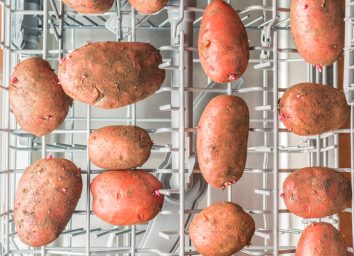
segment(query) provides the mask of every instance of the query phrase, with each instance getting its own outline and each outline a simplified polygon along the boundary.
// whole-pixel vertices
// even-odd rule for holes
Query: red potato
[[[108,223],[119,226],[141,224],[145,223],[154,218],[160,211],[163,205],[164,197],[157,191],[162,188],[162,183],[152,175],[146,172],[137,170],[135,171],[123,170],[125,171],[109,171],[102,173],[95,178],[91,185],[91,192],[93,196],[93,210],[98,217]]]
[[[25,130],[37,136],[45,135],[56,129],[65,119],[71,104],[71,100],[64,92],[62,88],[59,84],[58,77],[51,68],[50,64],[46,61],[40,58],[30,58],[23,61],[16,66],[11,79],[11,83],[9,87],[9,93],[10,107],[19,125]]]
[[[247,146],[249,130],[249,111],[246,103],[240,98],[236,96],[223,95],[216,97],[209,102],[202,115],[199,122],[197,134],[197,151],[199,166],[202,173],[206,181],[212,186],[218,188],[223,188],[234,183],[240,179],[243,173],[245,167],[247,156]]]
[[[103,13],[108,11],[112,8],[114,1],[115,0],[62,0],[63,2],[79,13],[88,14],[96,14]]]
[[[236,11],[228,4],[222,0],[213,0],[206,9],[203,16],[200,28],[198,43],[199,56],[203,70],[214,82],[222,83],[231,82],[241,77],[247,68],[249,59],[249,45],[247,33]]]
[[[138,11],[145,14],[152,14],[157,12],[163,9],[166,5],[168,1],[169,0],[129,0],[130,4]]]
[[[255,223],[251,216],[244,211],[241,207],[236,204],[228,202],[223,202],[211,206],[205,209],[196,216],[195,216],[190,225],[189,234],[193,244],[201,255],[206,256],[230,256],[237,252],[247,245],[249,245],[255,230]]]
[[[340,232],[334,228],[330,223],[320,222],[311,224],[304,230],[297,245],[296,252],[295,256],[343,256],[347,256],[347,247],[343,238]]]
[[[76,50],[60,62],[59,69],[59,79],[65,92],[72,98],[91,105],[102,108],[109,109],[122,107],[142,100],[155,93],[161,86],[165,78],[165,71],[158,67],[162,62],[162,58],[159,52],[151,45],[147,43],[127,42],[99,42],[84,46]]]
[[[65,228],[73,213],[81,195],[82,189],[82,182],[81,173],[74,163],[65,159],[56,158],[58,159],[46,159],[37,161],[31,165],[26,169],[19,182],[15,198],[14,217],[17,233],[20,239],[29,246],[36,247],[46,245],[58,238],[61,233]]]
[[[345,0],[291,0],[291,7],[290,18],[291,22],[291,31],[297,48],[301,56],[309,63],[316,65],[329,65],[336,61],[343,52],[344,44],[344,34]]]

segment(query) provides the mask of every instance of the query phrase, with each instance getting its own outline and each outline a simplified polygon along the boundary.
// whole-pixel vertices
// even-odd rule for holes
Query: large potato
[[[150,96],[160,88],[165,78],[165,71],[158,68],[162,58],[157,49],[148,43],[106,42],[94,43],[81,47],[62,60],[59,66],[59,79],[65,92],[73,98],[82,102],[102,108],[116,108],[131,104]]]
[[[285,179],[283,186],[283,198],[288,210],[298,216],[305,218],[321,218],[341,212],[351,200],[351,184],[343,175],[331,169],[323,167],[307,167],[293,172]]]
[[[155,13],[161,10],[167,4],[168,0],[129,0],[130,4],[137,10],[142,13],[146,14],[150,14]]]
[[[301,56],[309,63],[317,65],[329,65],[336,61],[343,51],[344,45],[344,27],[345,5],[345,0],[291,0],[291,10],[290,14],[291,18],[291,30],[297,48]]]
[[[343,238],[340,232],[334,228],[330,223],[320,222],[311,224],[304,230],[297,245],[296,252],[296,256],[347,256],[347,247]]]
[[[48,62],[40,58],[30,58],[23,61],[17,65],[12,75],[9,91],[10,107],[19,125],[25,130],[37,136],[46,135],[54,130],[65,120],[72,100],[65,94],[62,88],[59,84],[58,78],[51,68]]]
[[[199,166],[202,173],[207,182],[212,186],[218,188],[223,188],[234,183],[240,179],[243,173],[245,167],[247,155],[247,146],[249,130],[249,111],[246,103],[240,98],[236,96],[223,95],[216,97],[210,101],[202,114],[198,127],[197,136],[197,151]]]
[[[139,127],[133,126],[107,126],[93,132],[90,136],[88,144],[89,157],[93,163],[102,168],[107,169],[116,169],[120,170],[134,168],[140,166],[146,162],[150,156],[151,150],[153,144],[149,135],[146,131]]]
[[[143,171],[132,171],[126,170],[124,171],[109,171],[102,173],[95,178],[91,185],[91,191],[93,195],[93,210],[98,217],[111,224],[120,226],[127,225],[142,224],[154,218],[160,211],[163,205],[164,197],[157,191],[162,188],[162,184],[152,175]]]
[[[81,173],[74,163],[65,159],[56,158],[58,159],[46,159],[37,161],[28,167],[20,179],[16,194],[14,212],[15,223],[18,235],[21,240],[28,245],[35,247],[43,246],[55,240],[65,228],[71,217],[74,211],[82,192],[82,184]]]
[[[80,13],[89,14],[94,14],[103,13],[108,11],[112,8],[114,1],[115,0],[62,0],[62,1],[76,11]]]
[[[199,34],[198,45],[199,56],[203,70],[213,81],[221,83],[231,82],[242,76],[248,66],[249,56],[249,45],[247,33],[236,11],[227,3],[222,0],[213,0],[205,10],[202,20]]]
[[[245,212],[241,207],[236,204],[228,202],[223,202],[211,206],[205,209],[196,216],[192,221],[190,225],[189,232],[190,238],[197,251],[204,256],[230,256],[237,252],[247,245],[249,245],[252,237],[255,231],[255,223],[251,216]]]
[[[302,83],[289,87],[279,101],[279,112],[280,118],[288,130],[298,135],[308,136],[309,135],[316,135],[334,130],[340,128],[346,121],[349,115],[349,108],[344,94],[338,90],[330,86],[312,83]]]

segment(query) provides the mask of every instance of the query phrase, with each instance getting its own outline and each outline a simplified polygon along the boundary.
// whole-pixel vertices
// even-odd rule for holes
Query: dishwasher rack
[[[75,13],[58,0],[40,0],[40,10],[25,10],[18,8],[18,0],[1,0],[2,12],[2,37],[1,46],[3,50],[2,122],[0,128],[2,144],[0,178],[0,255],[141,255],[199,255],[189,241],[186,218],[202,210],[185,208],[185,195],[192,185],[191,174],[200,174],[196,161],[194,140],[197,129],[193,123],[193,109],[209,94],[234,94],[245,96],[256,94],[260,101],[256,102],[251,117],[250,137],[257,136],[257,145],[248,147],[249,157],[256,155],[262,159],[259,163],[249,162],[244,175],[251,175],[263,184],[254,190],[254,194],[261,197],[261,204],[256,208],[245,210],[258,218],[255,236],[257,240],[254,244],[241,250],[242,255],[292,255],[295,251],[295,239],[283,242],[282,235],[301,234],[301,229],[292,227],[281,228],[282,217],[291,215],[281,204],[280,199],[282,177],[295,169],[289,165],[284,167],[280,162],[293,154],[306,156],[308,165],[324,165],[332,167],[339,171],[351,173],[354,182],[354,121],[353,102],[349,100],[351,107],[351,128],[338,130],[318,136],[307,137],[300,143],[298,138],[292,141],[292,137],[279,121],[277,111],[278,98],[289,85],[282,82],[288,65],[296,63],[306,66],[306,80],[328,84],[338,88],[338,64],[324,68],[322,73],[304,62],[297,54],[296,48],[282,45],[282,40],[289,35],[289,8],[280,5],[282,1],[271,0],[237,1],[231,4],[237,7],[242,1],[244,6],[238,12],[249,34],[257,34],[258,38],[250,45],[251,57],[248,70],[260,74],[261,80],[257,86],[249,86],[244,78],[220,87],[210,80],[202,85],[195,85],[192,78],[193,66],[198,65],[197,50],[191,34],[197,33],[204,9],[210,1],[180,0],[171,0],[164,10],[154,15],[143,15],[134,11],[126,0],[116,1],[113,10],[101,15],[84,15]],[[171,103],[159,107],[162,112],[170,112],[170,118],[138,118],[136,110],[138,103],[125,108],[125,117],[117,118],[93,117],[94,108],[85,105],[85,116],[79,117],[70,112],[63,126],[46,137],[36,138],[18,127],[9,109],[8,84],[13,67],[23,58],[34,55],[48,59],[54,68],[56,61],[74,48],[67,48],[66,40],[74,40],[76,32],[83,30],[108,30],[115,32],[115,40],[135,41],[138,33],[146,31],[170,31],[170,44],[158,47],[164,58],[161,66],[172,78],[155,94],[170,93]],[[75,136],[82,136],[87,139],[93,127],[93,123],[99,121],[132,124],[140,123],[163,123],[163,127],[154,127],[146,130],[151,134],[169,134],[172,142],[162,145],[154,145],[153,153],[167,154],[166,161],[171,158],[171,167],[167,168],[163,166],[144,169],[155,174],[169,174],[177,176],[179,186],[160,191],[167,196],[179,196],[179,210],[162,209],[161,215],[178,216],[179,229],[159,232],[160,239],[170,239],[172,235],[180,237],[174,251],[163,251],[156,248],[138,248],[137,237],[146,231],[137,226],[121,228],[93,229],[91,225],[93,216],[90,206],[90,181],[100,170],[91,167],[85,144],[74,143]],[[75,211],[74,216],[86,219],[83,226],[77,227],[71,222],[61,236],[70,241],[66,246],[51,245],[39,248],[25,248],[17,242],[13,219],[13,201],[18,179],[25,167],[20,167],[26,156],[30,161],[48,154],[63,155],[75,161],[75,152],[86,154],[82,166],[82,174],[85,181],[85,209]],[[37,49],[24,49],[16,43],[16,33],[11,25],[21,15],[36,17],[42,25],[37,32],[42,36]],[[351,133],[351,168],[338,168],[338,137],[340,133]],[[117,238],[117,246],[107,247],[93,245],[94,235],[100,237],[114,233]],[[237,183],[225,190],[227,200],[237,202],[232,195]],[[209,185],[206,190],[207,206],[212,203],[213,190]],[[84,237],[84,244],[75,245],[74,237]],[[338,226],[337,215],[325,219]],[[353,8],[353,1],[347,0],[347,9]],[[50,47],[49,37],[54,39],[55,47]],[[61,137],[68,139],[69,143],[58,142]],[[151,19],[162,16],[158,23]],[[351,51],[346,51],[346,58],[352,55]],[[125,236],[121,247],[120,236]],[[314,220],[301,220],[305,224]],[[347,23],[352,14],[347,13]],[[347,212],[354,213],[348,207]],[[75,102],[73,108],[80,104]]]

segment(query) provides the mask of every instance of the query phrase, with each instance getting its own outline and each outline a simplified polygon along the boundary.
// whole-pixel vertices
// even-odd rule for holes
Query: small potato
[[[296,252],[295,256],[347,256],[347,247],[341,233],[330,224],[324,222],[320,222],[311,224],[304,230],[297,245]]]
[[[58,78],[51,68],[48,62],[40,58],[30,58],[23,61],[17,65],[12,75],[9,91],[10,107],[19,125],[25,130],[37,136],[45,135],[56,129],[65,119],[71,104],[71,100],[64,92],[62,88],[59,84]]]
[[[115,0],[62,0],[63,2],[79,13],[88,14],[96,14],[103,13],[108,11],[112,8],[114,1]]]
[[[288,176],[284,182],[283,187],[283,192],[282,196],[289,211],[298,216],[305,218],[321,218],[338,213],[343,209],[344,209],[351,199],[351,183],[341,174],[332,169],[321,167],[308,167],[294,171]]]
[[[317,135],[337,129],[344,125],[349,115],[350,109],[348,105],[344,94],[335,88],[326,85],[311,83],[302,83],[289,87],[279,101],[279,111],[280,119],[289,131],[301,136]]]
[[[86,45],[78,49],[62,60],[59,66],[59,79],[65,92],[72,98],[97,107],[108,109],[117,108],[137,102],[155,93],[161,86],[165,78],[165,71],[158,67],[162,62],[162,58],[159,52],[151,45],[147,43],[127,42],[99,42]]]
[[[198,42],[198,46],[199,56],[203,70],[214,82],[222,83],[231,82],[241,77],[247,68],[249,59],[249,47],[248,36],[240,18],[237,13],[229,4],[222,0],[213,0],[205,10],[201,23]]]
[[[99,174],[93,181],[91,185],[91,192],[93,196],[93,210],[97,216],[106,222],[117,226],[141,224],[145,223],[154,218],[160,211],[163,205],[164,197],[157,191],[162,188],[162,183],[152,175],[146,172],[137,170],[135,171],[123,170],[125,171],[109,171]]]
[[[98,166],[105,169],[116,169],[120,170],[134,168],[140,166],[146,162],[150,155],[153,144],[148,133],[140,127],[132,126],[107,126],[93,132],[90,136],[88,144],[88,148],[90,160]]]
[[[130,4],[138,11],[145,14],[152,14],[157,12],[164,8],[165,5],[167,4],[168,0],[129,0]]]
[[[251,216],[245,212],[241,207],[236,204],[228,202],[223,202],[211,206],[205,209],[196,216],[195,216],[190,225],[189,232],[190,238],[197,251],[204,256],[230,256],[237,252],[247,245],[249,245],[255,230],[255,223]]]
[[[82,192],[82,182],[81,173],[74,163],[65,159],[58,158],[56,159],[50,159],[38,160],[26,169],[19,182],[15,198],[14,217],[17,233],[20,239],[26,244],[33,247],[37,247],[46,245],[58,238],[61,233],[65,228],[70,219],[73,214]]]
[[[243,173],[245,167],[247,156],[247,146],[249,130],[249,111],[246,103],[240,98],[236,96],[223,95],[216,97],[210,101],[201,116],[198,127],[197,136],[197,151],[199,166],[202,173],[206,181],[212,186],[218,188],[223,188],[234,183],[240,179]]]

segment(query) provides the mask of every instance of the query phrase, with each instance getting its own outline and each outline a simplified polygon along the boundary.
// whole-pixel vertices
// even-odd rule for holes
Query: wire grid
[[[296,53],[296,48],[278,48],[278,31],[289,31],[289,9],[278,7],[278,0],[264,0],[257,4],[251,4],[244,9],[238,10],[248,32],[259,31],[262,37],[260,45],[252,46],[250,50],[260,56],[249,60],[257,72],[261,72],[263,76],[262,86],[236,88],[230,83],[223,89],[213,87],[213,83],[209,80],[206,88],[186,87],[184,71],[186,67],[182,65],[175,65],[167,58],[160,67],[180,75],[178,87],[164,87],[156,93],[177,91],[179,95],[179,106],[185,106],[186,95],[199,93],[246,94],[257,92],[262,94],[262,100],[255,109],[263,114],[261,118],[251,117],[251,133],[263,133],[263,144],[259,146],[249,147],[249,154],[261,154],[263,158],[263,168],[247,168],[244,172],[253,174],[263,181],[263,187],[254,192],[262,196],[262,206],[256,209],[247,209],[251,214],[264,216],[262,226],[257,227],[256,236],[263,239],[262,245],[256,245],[245,248],[242,252],[249,255],[276,255],[294,253],[295,249],[293,243],[282,247],[279,242],[281,234],[300,233],[298,229],[280,230],[279,225],[279,214],[288,214],[288,210],[279,208],[279,190],[280,186],[279,175],[289,173],[292,169],[279,169],[280,154],[303,153],[308,156],[309,165],[330,165],[333,157],[333,167],[342,172],[353,172],[354,149],[353,110],[351,116],[351,128],[339,130],[319,136],[307,138],[307,146],[280,146],[279,135],[289,133],[286,129],[280,128],[277,112],[278,97],[285,89],[278,87],[279,63],[303,62],[301,58],[279,58],[280,53]],[[101,170],[92,170],[86,154],[86,168],[81,171],[86,179],[86,211],[76,211],[74,215],[85,216],[86,226],[79,229],[67,229],[63,235],[86,235],[85,246],[68,248],[56,246],[22,249],[16,247],[12,239],[16,235],[14,227],[12,203],[15,187],[12,183],[13,175],[22,173],[23,169],[15,169],[13,161],[20,161],[15,154],[24,149],[16,147],[19,138],[29,137],[29,156],[39,150],[44,158],[48,152],[56,153],[86,151],[86,145],[64,145],[49,143],[49,138],[42,137],[39,141],[17,127],[10,113],[7,88],[3,92],[2,142],[3,147],[0,175],[1,194],[0,199],[0,215],[1,219],[0,232],[1,255],[19,255],[28,254],[51,255],[103,255],[124,253],[128,255],[194,255],[198,254],[190,244],[185,227],[185,215],[197,213],[202,209],[185,209],[184,201],[185,185],[185,175],[188,156],[185,155],[186,139],[185,134],[190,133],[195,134],[196,127],[186,126],[185,119],[186,113],[192,110],[171,105],[171,111],[178,111],[179,127],[165,127],[147,130],[151,133],[167,132],[179,137],[179,147],[154,146],[154,152],[178,152],[179,169],[148,169],[154,173],[179,173],[180,189],[176,191],[164,191],[164,193],[179,193],[181,200],[178,212],[164,211],[160,214],[179,214],[180,228],[174,232],[181,237],[178,252],[164,252],[154,248],[147,249],[137,248],[136,236],[139,232],[135,226],[128,227],[119,233],[130,237],[129,242],[126,246],[113,248],[95,247],[91,245],[92,239],[91,218],[89,185],[93,174],[99,173]],[[4,51],[4,69],[3,84],[7,85],[13,68],[21,56],[39,55],[46,59],[60,58],[72,49],[66,49],[64,43],[65,31],[84,29],[106,29],[104,24],[110,16],[118,16],[116,39],[121,40],[135,41],[137,30],[171,30],[171,25],[167,19],[159,24],[155,24],[150,20],[152,16],[146,16],[134,13],[127,1],[117,1],[114,11],[101,15],[81,15],[64,8],[63,4],[54,0],[43,0],[43,11],[16,10],[13,0],[1,1],[3,13],[2,22],[3,39],[1,45]],[[36,50],[20,49],[13,44],[11,27],[12,17],[21,14],[43,17],[43,35],[42,48]],[[338,133],[351,133],[352,169],[338,169]],[[89,136],[93,122],[91,106],[86,106],[86,118],[79,118],[69,115],[67,121],[85,121],[86,129],[57,129],[53,134],[73,137],[79,134]],[[330,70],[325,69],[321,74],[308,65],[308,81],[328,83],[338,88],[338,66],[336,63]],[[180,63],[184,63],[185,53],[198,51],[195,47],[185,47],[184,31],[181,30],[170,45],[160,47],[161,51],[179,51]],[[189,0],[181,0],[178,5],[168,5],[166,9],[179,9],[182,24],[185,12],[195,12],[197,16],[194,22],[194,31],[198,31],[203,9],[185,5]],[[152,122],[163,121],[167,123],[171,120],[161,119],[137,119],[135,104],[127,109],[126,118],[111,120],[133,124],[140,121]],[[53,34],[58,43],[57,49],[48,49],[48,34]],[[208,185],[207,196],[207,205],[212,203],[212,189]],[[233,200],[232,195],[233,186],[226,191],[229,202]],[[130,20],[132,25],[125,27],[120,21],[125,18]],[[117,228],[101,232],[102,236],[108,232],[117,232]],[[329,73],[333,73],[333,81],[328,81]],[[327,220],[335,224],[337,220],[331,217]],[[199,173],[198,167],[193,167],[194,173]],[[193,62],[198,63],[198,59],[194,58]]]

